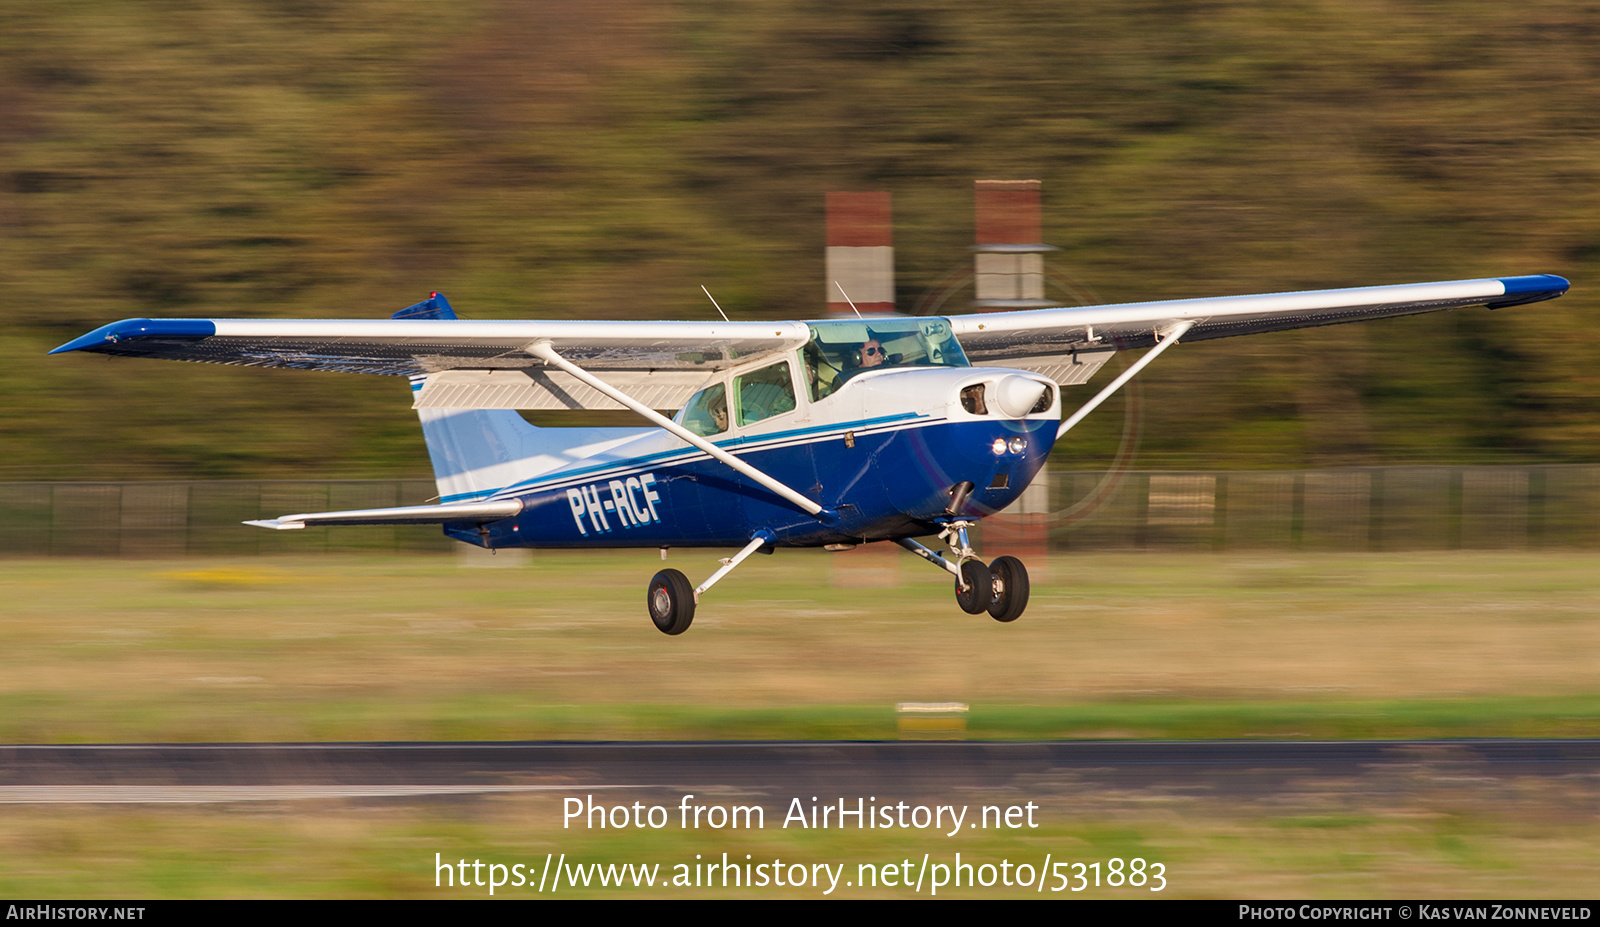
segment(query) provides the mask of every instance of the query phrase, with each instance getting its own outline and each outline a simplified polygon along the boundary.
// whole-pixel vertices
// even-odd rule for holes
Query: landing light
[[[1006,452],[1007,446],[1007,441],[1003,438],[996,438],[992,444],[992,450],[995,455],[1002,455]]]
[[[1020,453],[1026,448],[1027,444],[1025,440],[1021,437],[1013,437],[1009,442],[1009,450],[1014,454]]]

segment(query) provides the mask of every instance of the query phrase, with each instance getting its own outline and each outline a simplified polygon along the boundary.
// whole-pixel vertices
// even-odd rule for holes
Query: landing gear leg
[[[758,552],[772,553],[772,538],[764,532],[756,537],[734,557],[725,559],[721,568],[697,588],[692,586],[684,574],[674,569],[661,570],[652,578],[647,591],[647,604],[650,616],[657,629],[668,635],[678,635],[689,629],[700,596],[752,554]]]
[[[949,542],[954,562],[912,539],[898,539],[896,543],[956,577],[955,592],[958,605],[969,614],[981,614],[986,611],[998,620],[1008,622],[1020,617],[1028,601],[1028,579],[1025,567],[1015,557],[1001,557],[987,567],[971,547],[967,532],[972,522],[954,522],[939,536]]]
[[[1028,603],[1030,588],[1026,566],[1015,557],[1002,556],[986,567],[970,544],[968,530],[974,523],[970,521],[953,521],[948,524],[938,537],[950,544],[950,554],[954,562],[911,539],[899,539],[896,543],[956,576],[955,594],[959,606],[969,614],[980,614],[986,611],[999,622],[1010,622],[1021,616]]]

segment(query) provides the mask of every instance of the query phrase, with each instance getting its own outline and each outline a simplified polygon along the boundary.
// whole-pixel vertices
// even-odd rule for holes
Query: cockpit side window
[[[796,408],[796,398],[791,377],[790,364],[786,361],[737,376],[734,381],[738,408],[738,425],[744,426],[773,416],[792,411]]]

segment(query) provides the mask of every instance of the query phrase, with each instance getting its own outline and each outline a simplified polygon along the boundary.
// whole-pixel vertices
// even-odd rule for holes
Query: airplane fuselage
[[[605,449],[482,498],[520,498],[524,508],[518,516],[486,525],[446,524],[446,533],[470,543],[491,547],[724,547],[745,545],[755,532],[765,532],[776,546],[809,547],[934,533],[951,502],[951,488],[967,481],[974,487],[961,514],[984,516],[1011,505],[1042,468],[1054,442],[1060,417],[1058,392],[1052,383],[1039,411],[1010,416],[997,406],[996,385],[1007,376],[1048,383],[1037,374],[990,367],[892,369],[862,373],[816,403],[802,400],[795,410],[716,437],[715,443],[827,508],[828,518],[809,515],[661,429],[594,431]],[[983,384],[990,400],[973,411],[970,389]]]

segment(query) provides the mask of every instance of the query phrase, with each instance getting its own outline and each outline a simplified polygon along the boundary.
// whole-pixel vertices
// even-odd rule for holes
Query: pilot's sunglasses
[[[881,348],[875,347],[869,347],[864,350],[865,355],[870,356],[879,355],[883,353]]]

